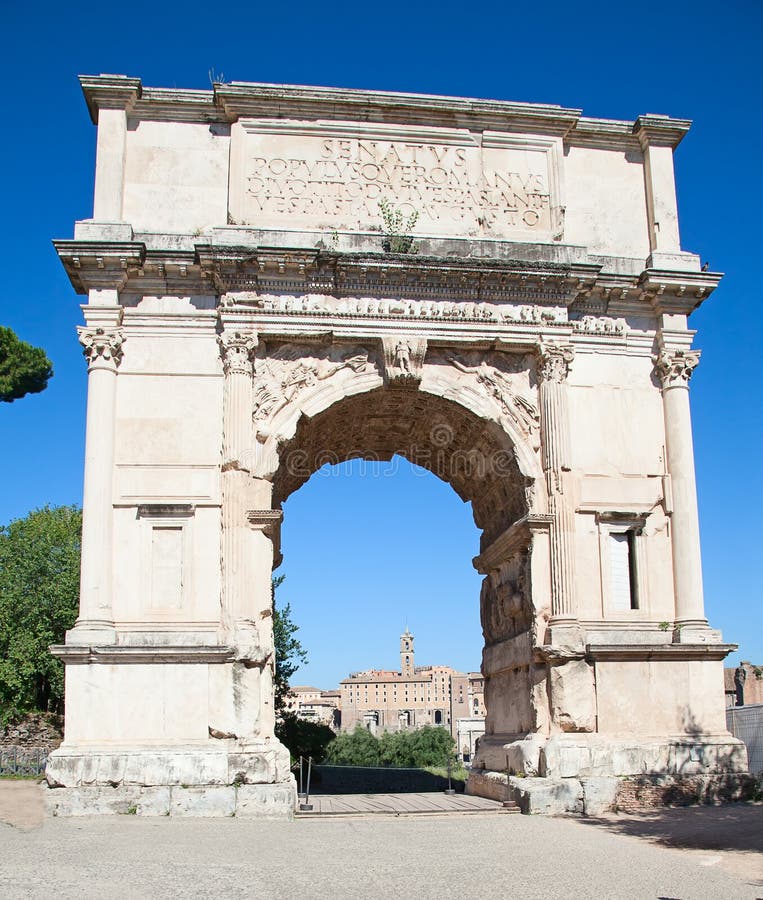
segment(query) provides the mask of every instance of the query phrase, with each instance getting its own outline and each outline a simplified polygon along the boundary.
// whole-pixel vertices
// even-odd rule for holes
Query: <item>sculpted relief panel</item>
[[[323,347],[287,343],[268,350],[267,355],[257,360],[255,366],[253,420],[258,437],[267,436],[268,432],[264,424],[274,418],[283,408],[296,401],[305,390],[318,384],[345,370],[358,374],[376,371],[375,361],[369,359],[369,351],[362,347],[337,346]]]
[[[503,565],[500,571],[484,579],[481,594],[481,620],[485,641],[488,646],[509,639],[530,629],[534,620],[534,611],[530,595],[529,556],[528,551],[522,551],[514,556]]]
[[[443,385],[455,392],[465,388],[494,407],[496,420],[510,433],[520,433],[536,451],[540,440],[540,418],[535,389],[531,383],[532,359],[526,355],[475,351],[457,351],[446,348],[434,348],[428,351],[426,340],[409,336],[383,338],[379,347],[342,344],[319,346],[289,342],[260,348],[255,364],[252,418],[258,440],[263,441],[271,434],[267,425],[286,407],[301,401],[308,389],[327,381],[339,373],[345,372],[347,377],[380,374],[387,385],[416,388],[421,384],[426,362],[430,378],[441,386],[435,393],[441,394]],[[505,420],[510,420],[511,427],[507,428]],[[369,382],[368,389],[378,386]]]
[[[517,430],[535,450],[540,447],[540,417],[535,389],[531,381],[534,362],[528,355],[477,351],[456,351],[444,348],[435,350],[427,355],[427,362],[438,368],[431,370],[438,380],[446,380],[474,391],[480,397],[489,400],[498,414],[497,419],[505,428],[504,418],[510,420],[512,427],[505,429],[510,433]]]
[[[507,237],[521,235],[543,240],[561,233],[561,200],[559,196],[557,153],[559,143],[552,138],[471,132],[459,129],[348,125],[242,120],[233,127],[230,210],[234,223],[293,230],[296,219],[302,228],[380,231],[383,223],[378,201],[385,199],[406,213],[418,212],[417,234]]]

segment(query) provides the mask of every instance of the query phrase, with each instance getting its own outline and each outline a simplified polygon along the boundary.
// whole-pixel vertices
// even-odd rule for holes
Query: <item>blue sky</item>
[[[3,177],[1,235],[5,254],[0,319],[27,340],[47,348],[56,373],[47,391],[0,409],[0,523],[44,504],[81,502],[86,374],[75,334],[81,300],[73,292],[51,247],[51,238],[72,236],[73,221],[90,216],[95,136],[75,75],[107,72],[140,76],[146,85],[208,88],[210,67],[227,79],[387,89],[554,103],[583,109],[586,115],[630,119],[649,111],[694,119],[694,127],[676,153],[682,244],[728,274],[714,295],[691,320],[704,358],[691,381],[707,614],[748,660],[763,662],[760,507],[763,502],[760,344],[754,323],[760,312],[761,118],[756,109],[761,89],[760,47],[763,7],[758,1],[601,3],[374,3],[205,4],[132,2],[129,6],[85,2],[69,5],[6,1],[0,6],[6,110],[0,152]],[[478,619],[478,578],[469,565],[478,541],[469,511],[448,486],[401,463],[396,474],[316,476],[287,502],[283,599],[291,601],[312,661],[296,679],[328,687],[355,667],[396,664],[398,635],[407,622],[416,634],[419,660],[478,669],[482,644]]]

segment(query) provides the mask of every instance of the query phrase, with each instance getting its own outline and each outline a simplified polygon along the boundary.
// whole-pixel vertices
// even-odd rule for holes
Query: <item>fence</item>
[[[321,765],[312,766],[311,792],[316,793],[346,794],[365,793],[420,793],[446,790],[449,779],[422,769]],[[453,787],[458,791],[463,791],[464,783],[453,780]]]
[[[739,707],[730,707],[726,709],[726,719],[727,727],[733,736],[743,741],[747,745],[750,772],[757,775],[763,773],[763,704],[752,704]]]
[[[15,746],[0,747],[0,776],[40,776],[44,774],[48,751],[43,748],[27,748]]]

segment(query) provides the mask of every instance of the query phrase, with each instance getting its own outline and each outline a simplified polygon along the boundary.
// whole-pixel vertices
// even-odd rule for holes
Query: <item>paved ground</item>
[[[31,827],[28,811],[24,828],[0,824],[0,897],[5,898],[173,898],[258,898],[278,900],[332,896],[332,900],[382,899],[406,896],[420,900],[444,900],[485,895],[526,900],[646,899],[656,900],[726,900],[763,898],[762,847],[763,805],[709,809],[673,810],[647,817],[616,817],[605,820],[555,819],[484,814],[398,817],[316,818],[284,823],[236,819],[144,819],[130,816],[48,820]],[[15,806],[14,818],[20,820],[25,798],[37,804],[40,791],[33,787],[8,789],[0,781],[0,812]],[[729,871],[722,866],[731,851],[747,859],[746,870]],[[744,850],[724,849],[742,843]]]
[[[310,796],[310,803],[313,807],[312,812],[298,812],[299,817],[335,815],[390,815],[394,816],[463,813],[506,813],[501,803],[483,798],[460,794],[448,795],[442,792],[425,793],[351,794],[315,794]]]

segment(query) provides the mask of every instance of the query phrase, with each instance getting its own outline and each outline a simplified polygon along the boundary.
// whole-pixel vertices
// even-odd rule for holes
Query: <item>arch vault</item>
[[[720,275],[700,271],[699,258],[679,248],[671,153],[689,123],[652,115],[630,122],[602,122],[559,107],[235,83],[207,91],[151,90],[135,79],[100,75],[81,79],[98,134],[94,216],[56,247],[77,292],[88,294],[80,336],[88,363],[88,405],[80,614],[64,645],[51,648],[66,664],[66,740],[47,763],[51,804],[57,814],[134,809],[145,814],[291,815],[296,801],[287,752],[274,736],[271,573],[278,563],[281,505],[323,462],[402,455],[445,479],[472,507],[482,541],[474,565],[484,577],[480,600],[488,717],[467,790],[494,797],[518,796],[526,811],[602,811],[634,777],[664,784],[691,777],[707,791],[742,784],[746,753],[725,729],[722,661],[731,648],[704,619],[688,381],[698,362],[686,316],[717,286]],[[391,253],[378,206],[381,199],[420,212],[417,233]]]

